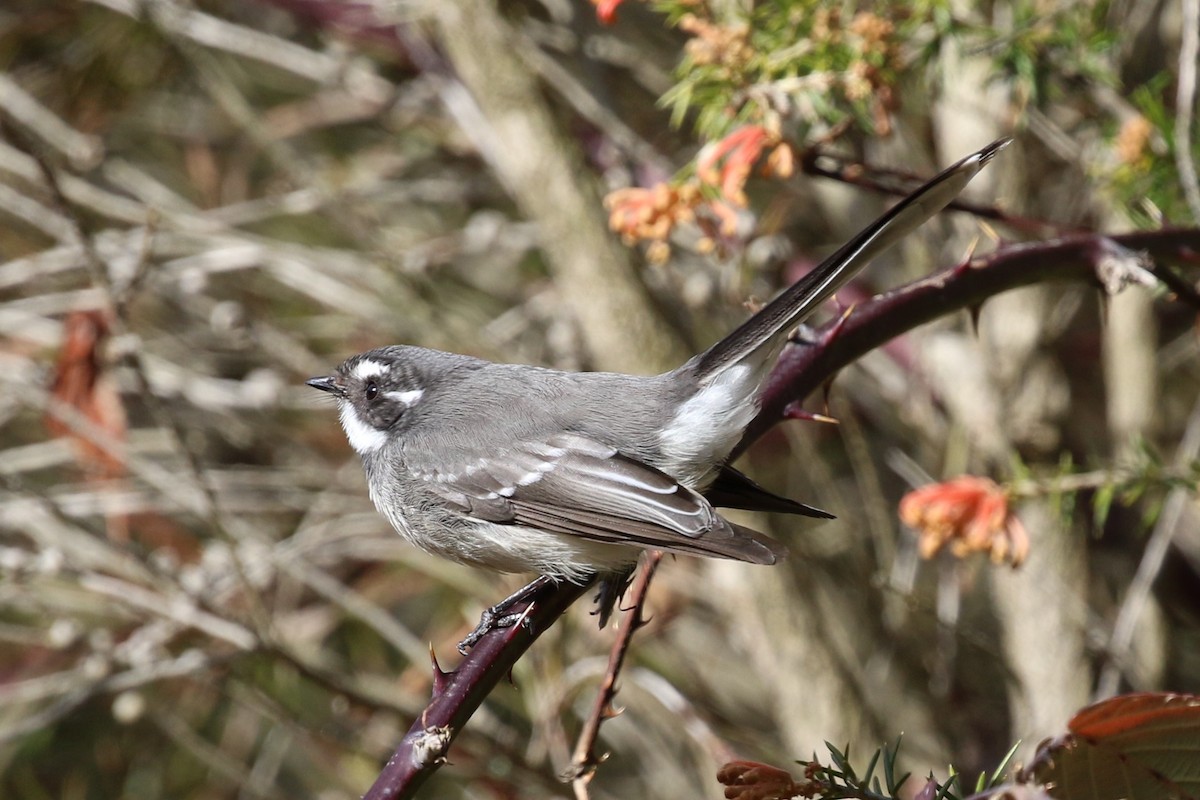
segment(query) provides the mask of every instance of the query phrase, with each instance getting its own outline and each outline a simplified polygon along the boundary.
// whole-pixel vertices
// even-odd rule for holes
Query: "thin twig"
[[[824,151],[818,148],[813,148],[804,153],[801,169],[805,174],[826,178],[879,193],[903,197],[925,179],[915,174],[869,166]],[[1018,230],[1037,233],[1080,231],[1078,227],[1061,225],[1047,221],[1017,216],[994,206],[985,206],[956,198],[946,208],[969,213],[979,218],[996,221]],[[822,160],[834,162],[836,166],[824,166]],[[897,180],[880,180],[878,176],[888,176]]]
[[[86,170],[95,165],[104,155],[103,141],[95,136],[79,132],[42,104],[8,75],[0,73],[0,112],[19,124],[42,143],[62,155],[77,169]]]
[[[1019,480],[1006,485],[1006,489],[1012,497],[1044,497],[1050,495],[1067,494],[1097,489],[1108,486],[1120,486],[1135,480],[1150,479],[1157,485],[1174,486],[1194,479],[1196,472],[1196,464],[1181,464],[1175,469],[1156,469],[1150,474],[1147,470],[1128,467],[1095,470],[1087,472]]]
[[[159,422],[172,434],[189,473],[189,477],[203,502],[203,514],[212,531],[228,543],[233,551],[232,567],[248,603],[249,614],[260,639],[271,637],[271,620],[262,599],[246,575],[237,547],[239,540],[224,519],[216,489],[210,484],[207,473],[198,454],[187,443],[187,431],[179,417],[152,389],[147,373],[144,354],[141,348],[130,348],[127,359],[137,381],[139,393]],[[127,308],[132,297],[127,293],[119,293],[112,280],[108,265],[97,248],[93,236],[64,193],[60,184],[58,170],[37,152],[32,150],[28,153],[34,158],[56,204],[72,225],[93,285],[104,292],[111,317],[109,321],[115,336],[129,333],[127,320],[120,316],[120,311]]]
[[[613,707],[612,702],[618,690],[617,680],[623,666],[634,633],[647,623],[643,613],[649,587],[663,556],[662,551],[648,551],[640,573],[630,592],[631,605],[625,612],[623,619],[624,624],[612,646],[606,671],[596,696],[592,711],[579,735],[573,757],[569,775],[576,798],[584,800],[588,797],[588,787],[597,767],[606,757],[596,753],[595,748],[601,724],[618,713]]]
[[[350,63],[327,52],[306,47],[278,36],[273,35],[195,10],[173,0],[156,0],[147,4],[136,0],[89,0],[112,11],[137,19],[143,19],[147,12],[155,25],[166,34],[185,39],[196,45],[226,52],[282,70],[320,85],[331,85],[338,81],[364,96],[386,96],[391,88],[389,83],[358,63]]]
[[[92,698],[107,693],[113,693],[135,689],[157,682],[189,676],[208,668],[221,659],[194,650],[188,650],[174,658],[134,668],[89,682],[78,684],[62,694],[52,703],[32,714],[0,727],[0,745],[5,745],[31,733],[48,729],[55,723]]]
[[[1192,129],[1197,78],[1197,61],[1200,56],[1200,0],[1181,0],[1183,22],[1181,27],[1182,35],[1179,59],[1179,73],[1176,100],[1175,130],[1174,134],[1176,162],[1184,193],[1194,221],[1200,225],[1200,182],[1192,156]]]
[[[1119,610],[1107,648],[1109,659],[1102,669],[1093,700],[1103,699],[1115,695],[1118,689],[1136,629],[1151,592],[1154,583],[1161,570],[1187,504],[1196,493],[1192,488],[1177,487],[1168,494],[1163,510],[1148,541],[1137,570]],[[1194,406],[1175,458],[1176,466],[1183,470],[1200,455],[1200,398]]]

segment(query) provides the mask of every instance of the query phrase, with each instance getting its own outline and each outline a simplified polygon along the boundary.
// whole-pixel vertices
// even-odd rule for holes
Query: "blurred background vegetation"
[[[885,207],[889,197],[869,187],[927,174],[1003,134],[1018,140],[971,188],[977,204],[1006,211],[986,229],[972,214],[945,213],[839,296],[846,305],[1003,241],[1040,241],[1069,232],[1200,224],[1195,113],[1197,1],[827,3],[807,2],[443,2],[9,0],[0,15],[0,797],[13,798],[357,798],[430,695],[429,642],[447,667],[481,609],[520,583],[441,562],[405,546],[374,511],[331,408],[302,384],[353,353],[386,343],[414,343],[508,361],[650,373],[676,364],[744,319],[746,301],[768,297]],[[903,732],[905,769],[988,768],[1019,738],[1026,754],[1091,699],[1130,689],[1200,690],[1200,527],[1195,494],[1200,376],[1193,312],[1139,285],[1108,300],[1084,284],[1017,290],[902,337],[864,359],[807,407],[836,416],[839,426],[789,421],[764,438],[743,463],[769,487],[835,512],[837,521],[757,519],[794,551],[778,569],[676,558],[660,569],[617,701],[627,710],[604,726],[594,797],[716,797],[715,766],[735,755],[786,764],[835,742],[863,754]],[[476,715],[427,791],[430,796],[555,797],[612,642],[581,603],[531,651]],[[1031,540],[1031,557],[1016,571],[978,557],[921,559],[895,508],[909,488],[967,472],[1025,486],[1016,510]],[[755,152],[734,147],[746,129],[760,133]]]

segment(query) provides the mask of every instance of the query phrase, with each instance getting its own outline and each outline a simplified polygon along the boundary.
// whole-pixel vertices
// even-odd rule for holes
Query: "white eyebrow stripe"
[[[375,360],[365,359],[357,364],[352,371],[353,376],[357,379],[362,380],[380,375],[387,371],[387,366]]]
[[[408,406],[414,405],[420,398],[423,394],[423,389],[414,389],[405,391],[390,391],[384,392],[384,396]]]

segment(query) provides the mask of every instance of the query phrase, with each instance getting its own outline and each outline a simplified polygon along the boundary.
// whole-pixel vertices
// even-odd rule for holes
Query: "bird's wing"
[[[520,525],[591,540],[690,554],[728,558],[771,565],[786,554],[779,544],[751,530],[732,524],[718,515],[708,501],[659,470],[619,453],[613,448],[576,434],[560,433],[538,440],[520,441],[502,451],[484,454],[452,471],[423,469],[419,457],[408,459],[408,467],[441,501],[469,516],[494,523]]]

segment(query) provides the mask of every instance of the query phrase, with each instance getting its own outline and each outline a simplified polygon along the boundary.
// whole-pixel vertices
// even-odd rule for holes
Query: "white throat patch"
[[[382,448],[387,442],[387,434],[360,420],[350,401],[341,401],[339,409],[340,422],[353,449],[360,455],[364,455]]]

